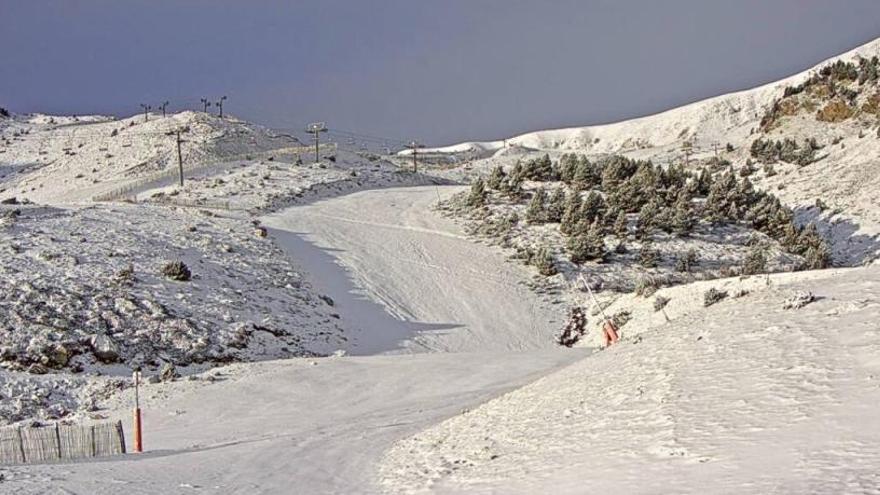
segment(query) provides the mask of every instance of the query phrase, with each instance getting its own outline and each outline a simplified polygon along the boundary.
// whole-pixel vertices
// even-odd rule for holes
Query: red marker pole
[[[133,378],[135,386],[135,408],[133,412],[134,440],[134,452],[139,453],[143,452],[142,435],[142,430],[141,411],[139,405],[139,389],[140,371],[135,371],[133,374]]]

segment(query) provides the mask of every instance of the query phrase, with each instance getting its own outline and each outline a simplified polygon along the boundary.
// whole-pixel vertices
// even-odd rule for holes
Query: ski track
[[[530,272],[505,260],[500,251],[464,239],[453,224],[428,208],[438,192],[432,187],[367,191],[288,210],[264,219],[273,235],[297,263],[306,268],[314,286],[333,298],[344,327],[361,330],[350,337],[348,352],[369,355],[234,364],[205,373],[216,379],[144,385],[141,392],[147,454],[69,463],[0,468],[2,493],[152,494],[157,493],[380,493],[376,471],[379,460],[393,442],[527,383],[590,354],[588,349],[561,349],[554,344],[555,314],[534,294],[519,284]],[[110,417],[129,423],[129,392],[112,398]]]

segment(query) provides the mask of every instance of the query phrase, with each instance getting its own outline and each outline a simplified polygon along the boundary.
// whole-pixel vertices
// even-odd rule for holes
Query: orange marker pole
[[[134,446],[134,452],[139,453],[143,452],[142,433],[142,429],[141,410],[139,406],[139,387],[140,371],[135,371],[133,374],[133,378],[135,386],[135,407],[133,412]]]

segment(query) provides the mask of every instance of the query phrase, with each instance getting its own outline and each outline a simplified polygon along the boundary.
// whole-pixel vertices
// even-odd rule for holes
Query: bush
[[[558,272],[553,260],[553,258],[547,248],[541,247],[535,254],[533,257],[533,263],[541,275],[548,276],[556,275]]]
[[[10,114],[6,108],[0,107],[0,116],[5,117],[9,117],[10,115]]]
[[[688,250],[685,254],[678,257],[676,263],[676,271],[683,272],[687,273],[691,271],[693,267],[698,263],[698,257],[696,252],[693,248]]]
[[[575,307],[570,310],[568,320],[557,340],[558,344],[568,347],[572,347],[586,332],[587,319],[583,309],[580,307]]]
[[[642,244],[639,254],[639,262],[643,267],[650,268],[657,267],[660,257],[659,252],[653,247],[653,243],[650,239],[646,239]]]
[[[711,288],[704,293],[704,307],[708,307],[728,297],[728,293],[725,291],[721,291],[715,288]]]
[[[642,277],[637,281],[634,292],[638,296],[649,297],[655,293],[660,287],[655,278],[651,277]]]
[[[662,310],[670,301],[669,297],[659,296],[659,295],[655,297],[653,307],[655,312]]]
[[[191,280],[191,270],[181,261],[174,261],[165,264],[162,268],[162,273],[166,278],[177,281],[187,281]]]
[[[855,109],[840,99],[835,99],[827,104],[817,112],[816,119],[820,121],[834,123],[841,122],[853,116],[855,112]]]

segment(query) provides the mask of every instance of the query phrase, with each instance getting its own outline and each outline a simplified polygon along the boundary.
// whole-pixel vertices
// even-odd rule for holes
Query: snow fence
[[[126,453],[123,428],[120,421],[85,425],[63,425],[56,422],[53,426],[35,427],[12,427],[0,428],[0,464],[18,464],[47,462],[122,454]]]

